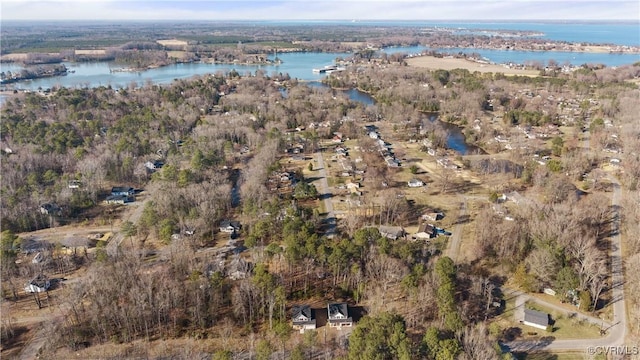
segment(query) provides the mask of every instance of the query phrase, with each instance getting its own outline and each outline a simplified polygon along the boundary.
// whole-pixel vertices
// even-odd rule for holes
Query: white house
[[[340,329],[345,326],[349,327],[353,325],[353,318],[348,316],[348,307],[346,303],[329,303],[327,308],[328,312],[328,323],[330,327],[336,327]]]
[[[424,182],[418,179],[410,179],[412,180],[408,181],[408,186],[413,188],[420,187],[424,186]]]
[[[295,330],[299,330],[301,334],[306,330],[311,330],[316,329],[316,319],[313,318],[313,313],[311,307],[307,305],[293,307],[292,321],[292,325]]]

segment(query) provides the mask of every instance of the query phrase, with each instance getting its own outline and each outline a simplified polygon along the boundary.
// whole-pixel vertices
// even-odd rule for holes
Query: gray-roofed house
[[[306,330],[311,330],[316,329],[316,319],[313,318],[313,311],[309,305],[302,305],[300,306],[294,306],[292,310],[292,325],[295,330],[299,330],[301,334]]]
[[[329,303],[327,308],[328,310],[328,323],[330,327],[335,327],[340,328],[353,325],[353,318],[348,316],[348,307],[346,303]]]
[[[398,226],[380,226],[379,229],[380,234],[385,237],[392,240],[397,240],[397,239],[405,236],[405,232],[403,228]]]
[[[51,203],[45,203],[40,206],[39,210],[41,214],[46,215],[60,215],[61,211],[61,209],[58,205]]]
[[[135,189],[132,187],[113,187],[111,191],[111,195],[114,196],[131,196],[135,194]]]
[[[241,229],[241,225],[240,222],[226,219],[228,220],[222,220],[219,228],[221,232],[231,233],[235,233],[239,231]]]
[[[543,312],[530,309],[524,309],[524,319],[523,324],[534,327],[539,329],[546,330],[549,324],[549,315]]]

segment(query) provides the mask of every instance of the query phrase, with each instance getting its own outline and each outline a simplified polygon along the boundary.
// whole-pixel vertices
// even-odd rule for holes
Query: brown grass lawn
[[[188,42],[186,41],[174,39],[167,39],[163,40],[157,40],[157,44],[158,43],[164,46],[184,46],[188,45]]]
[[[451,70],[459,68],[469,70],[471,73],[477,71],[483,73],[491,72],[494,73],[502,73],[506,75],[539,76],[539,71],[533,70],[512,69],[502,65],[488,64],[483,64],[464,59],[450,58],[439,58],[431,56],[421,56],[408,59],[407,60],[408,65],[422,68],[435,69]]]
[[[168,57],[173,58],[182,59],[186,58],[186,52],[184,51],[168,51],[167,53]]]

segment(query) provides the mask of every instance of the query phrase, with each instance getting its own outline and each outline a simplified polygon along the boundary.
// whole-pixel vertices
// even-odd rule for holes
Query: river
[[[447,131],[447,137],[446,144],[447,148],[453,150],[462,155],[480,153],[485,153],[482,149],[466,143],[462,128],[450,123],[438,120],[437,113],[429,117],[429,121],[439,121],[439,124]],[[347,90],[332,90],[335,91],[339,91],[347,95],[350,100],[361,103],[367,106],[375,104],[375,99],[370,94],[354,89]],[[323,88],[330,90],[329,86],[317,81],[307,83],[310,86],[316,88]],[[286,98],[286,90],[282,89],[281,91]]]
[[[347,53],[282,53],[277,56],[283,63],[276,65],[253,65],[196,63],[176,64],[139,72],[113,71],[124,67],[110,62],[93,62],[73,63],[65,62],[64,65],[70,70],[66,76],[43,78],[19,82],[2,86],[3,89],[16,89],[35,90],[55,87],[88,87],[111,86],[115,88],[122,88],[131,85],[141,86],[147,83],[167,84],[176,79],[184,79],[199,75],[236,70],[242,75],[259,71],[263,71],[268,75],[283,73],[288,73],[291,77],[309,81],[322,79],[325,75],[314,73],[311,69],[333,64],[336,58],[343,58],[351,55]],[[18,71],[22,69],[21,65],[10,63],[0,63],[0,71]]]
[[[176,79],[182,79],[204,74],[235,70],[242,74],[264,71],[268,75],[287,72],[291,77],[309,81],[319,80],[325,75],[313,73],[311,69],[333,64],[337,58],[348,58],[350,53],[330,53],[301,52],[277,54],[282,64],[274,65],[255,65],[192,63],[171,65],[139,72],[111,71],[124,66],[109,62],[63,63],[70,70],[66,76],[35,79],[2,86],[2,89],[16,89],[35,90],[55,87],[88,87],[111,86],[117,88],[126,87],[130,85],[141,86],[147,83],[166,84]],[[451,49],[434,49],[442,52],[471,54],[477,53],[494,63],[517,63],[522,64],[536,61],[545,64],[552,59],[561,64],[581,65],[587,63],[595,63],[615,66],[634,63],[640,61],[640,54],[584,53],[574,52],[499,50],[453,48]],[[418,54],[429,48],[423,46],[385,48],[383,51],[389,54],[397,53]],[[11,63],[0,63],[0,71],[20,71],[22,66]]]

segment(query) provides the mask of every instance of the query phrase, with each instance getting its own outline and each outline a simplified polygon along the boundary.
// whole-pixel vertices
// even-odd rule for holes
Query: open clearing
[[[88,50],[75,50],[75,55],[104,55],[106,52],[106,50],[102,49],[90,49]]]
[[[502,73],[506,75],[539,76],[539,71],[533,70],[529,70],[515,69],[502,65],[480,63],[464,59],[454,58],[451,57],[441,58],[430,56],[421,56],[407,59],[407,63],[411,66],[437,70],[436,69],[450,70],[457,69],[465,69],[471,72],[477,71],[482,73],[486,73],[490,72],[495,73]]]
[[[188,42],[186,41],[174,39],[167,39],[163,40],[157,40],[157,44],[158,43],[164,46],[184,46],[188,45]]]

